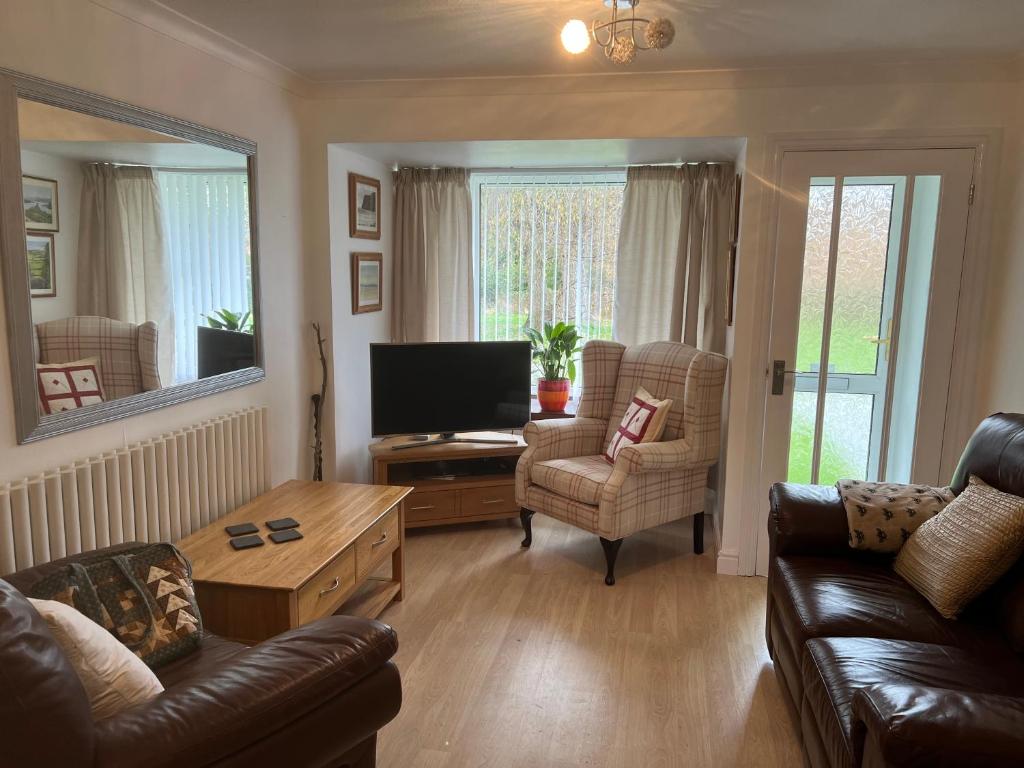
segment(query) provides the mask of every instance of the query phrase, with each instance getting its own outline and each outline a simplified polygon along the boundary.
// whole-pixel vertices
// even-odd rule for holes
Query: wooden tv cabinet
[[[464,433],[460,437],[513,440],[512,444],[495,444],[460,442],[416,447],[415,441],[408,437],[391,438],[370,445],[373,468],[373,483],[383,485],[413,486],[414,490],[405,500],[405,529],[519,517],[519,508],[515,500],[514,482],[516,462],[526,447],[522,437],[505,433]],[[413,445],[395,451],[395,445]]]

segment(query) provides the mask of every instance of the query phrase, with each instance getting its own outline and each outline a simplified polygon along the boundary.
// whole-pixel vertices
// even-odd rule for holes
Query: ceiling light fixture
[[[636,8],[640,0],[605,0],[605,5],[611,8],[612,14],[609,21],[594,20],[588,30],[584,22],[577,19],[570,20],[562,29],[561,40],[564,48],[571,54],[580,54],[588,48],[591,38],[602,47],[607,58],[618,64],[630,64],[635,58],[638,51],[665,48],[673,42],[675,31],[672,22],[666,18],[645,19],[636,16]],[[620,10],[629,12],[620,17]]]

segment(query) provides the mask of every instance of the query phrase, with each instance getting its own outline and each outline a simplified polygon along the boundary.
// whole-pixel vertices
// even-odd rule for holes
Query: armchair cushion
[[[536,463],[532,466],[531,477],[532,482],[557,494],[587,504],[596,505],[600,502],[601,493],[613,470],[603,456],[583,456],[575,458],[549,460]]]
[[[672,403],[670,399],[660,400],[654,397],[644,388],[640,387],[629,404],[620,424],[614,433],[605,452],[605,457],[609,463],[613,463],[621,450],[628,446],[656,442],[661,438]]]

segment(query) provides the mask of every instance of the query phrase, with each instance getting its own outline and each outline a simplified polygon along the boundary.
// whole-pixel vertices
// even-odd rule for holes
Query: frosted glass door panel
[[[868,477],[876,396],[867,394],[849,394],[829,392],[825,400],[821,455],[817,482],[827,486],[842,478],[864,479]]]

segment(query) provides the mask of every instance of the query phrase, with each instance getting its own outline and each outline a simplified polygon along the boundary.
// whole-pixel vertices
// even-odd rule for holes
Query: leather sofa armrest
[[[689,443],[683,438],[669,441],[642,443],[627,446],[621,449],[616,457],[615,467],[631,474],[679,470],[702,466],[695,462],[694,453]]]
[[[883,766],[950,768],[968,765],[1003,766],[1019,766],[1024,755],[1024,698],[975,693],[905,684],[878,684],[857,690],[853,698],[854,739],[865,738],[864,766],[879,768]]]
[[[394,629],[379,622],[351,617],[331,616],[289,631],[237,655],[205,679],[168,689],[152,700],[96,724],[96,764],[120,768],[153,768],[185,765],[200,766],[216,762],[300,718],[340,694],[387,663],[398,648]],[[345,722],[337,723],[339,738],[344,738]],[[383,713],[384,723],[399,709],[397,700],[393,712]]]
[[[770,511],[768,523],[769,539],[773,556],[778,556],[795,554],[835,556],[849,556],[853,551],[849,546],[849,530],[845,509],[836,488],[832,486],[817,486],[786,483],[775,483],[770,490]]]

